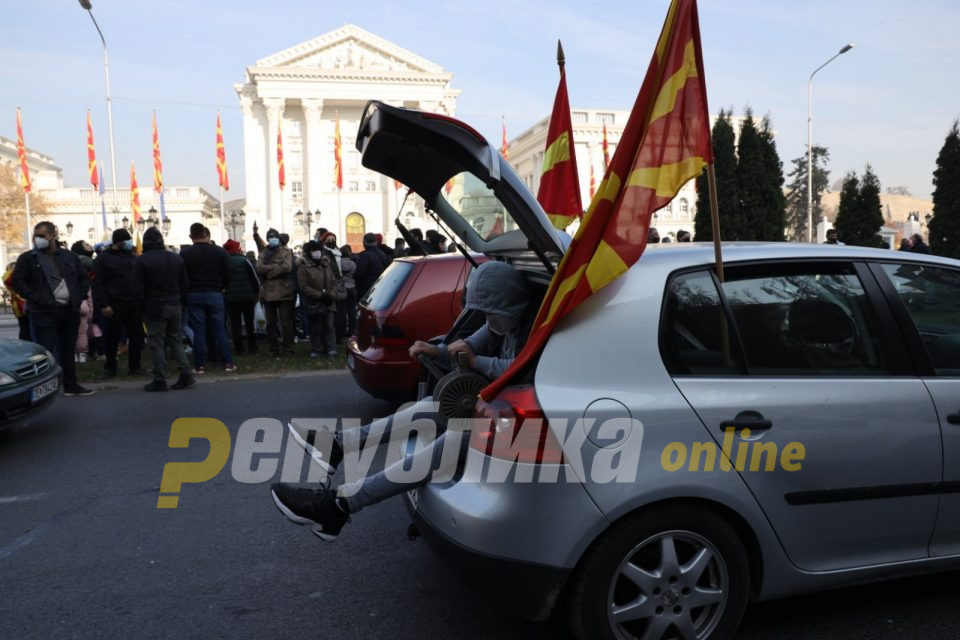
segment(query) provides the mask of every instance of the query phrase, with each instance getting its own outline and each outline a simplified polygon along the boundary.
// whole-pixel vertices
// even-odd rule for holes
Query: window
[[[681,220],[688,219],[689,215],[689,207],[688,202],[686,198],[680,198],[678,202],[678,213]]]
[[[356,192],[359,191],[359,185],[357,181],[350,181],[348,186],[348,190],[352,192]]]
[[[367,181],[366,184],[366,191],[376,191],[376,183],[373,181]]]
[[[190,196],[190,192],[189,188],[176,188],[176,197],[185,198]]]
[[[948,376],[960,376],[960,272],[948,269],[915,264],[882,264],[882,268],[893,284],[897,293],[911,317],[932,362],[937,375]]]
[[[586,124],[588,120],[587,112],[582,112],[574,111],[571,116],[572,120],[572,124]]]
[[[88,242],[93,243],[95,240],[95,228],[88,228],[88,231],[87,236]]]
[[[739,352],[723,311],[714,281],[709,272],[699,272],[679,276],[673,279],[668,288],[661,332],[661,349],[668,368],[672,374],[703,375],[735,375],[740,373],[742,368],[738,363]]]
[[[749,373],[759,375],[882,375],[888,372],[877,320],[860,281],[851,265],[801,265],[769,265],[728,270],[723,288],[740,336]]]
[[[302,199],[303,195],[303,185],[302,181],[291,181],[291,192],[292,198],[297,200]]]
[[[615,114],[611,113],[597,113],[597,119],[598,123],[603,124],[610,125],[614,124],[615,118]]]

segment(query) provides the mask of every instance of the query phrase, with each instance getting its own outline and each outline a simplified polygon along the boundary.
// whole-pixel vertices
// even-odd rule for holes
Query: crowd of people
[[[71,397],[94,393],[77,382],[76,364],[103,357],[103,379],[118,376],[119,358],[125,349],[127,375],[141,376],[144,347],[148,347],[153,379],[143,389],[153,392],[190,387],[212,362],[220,362],[227,373],[238,370],[234,356],[257,353],[260,330],[256,318],[262,312],[267,348],[273,358],[292,356],[297,335],[310,340],[310,357],[336,357],[338,341],[356,332],[357,305],[395,256],[408,254],[403,241],[388,249],[378,234],[363,235],[363,251],[355,256],[349,244],[338,247],[335,234],[322,228],[297,251],[288,246],[289,236],[271,228],[262,239],[255,223],[253,236],[258,252],[245,252],[237,241],[229,240],[221,247],[211,241],[210,232],[201,222],[190,225],[190,244],[179,249],[166,245],[159,229],[153,226],[145,231],[140,252],[126,229],[114,230],[110,242],[94,246],[79,240],[68,251],[54,224],[44,221],[33,228],[33,247],[8,266],[4,279],[19,325],[19,338],[39,343],[51,352],[63,369],[63,394]],[[180,376],[168,387],[167,358],[176,365]]]

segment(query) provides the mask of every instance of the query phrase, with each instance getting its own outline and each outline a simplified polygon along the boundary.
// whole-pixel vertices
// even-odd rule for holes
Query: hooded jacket
[[[160,317],[164,306],[177,306],[184,305],[189,282],[183,261],[179,255],[166,250],[161,232],[155,228],[149,228],[143,236],[143,254],[137,258],[134,268],[134,284],[136,299],[142,304],[145,317]]]
[[[99,253],[94,263],[93,296],[96,306],[101,308],[113,305],[116,302],[131,302],[135,300],[134,281],[134,266],[137,258],[132,251],[126,251],[109,248]]]
[[[523,276],[507,263],[491,261],[482,264],[471,273],[466,286],[465,308],[500,317],[510,328],[500,336],[491,330],[489,320],[465,340],[476,356],[473,368],[490,379],[497,378],[510,366],[525,342],[529,331],[526,314],[531,298]],[[447,353],[447,344],[439,344],[440,353],[436,359],[441,366],[450,368],[452,364]]]
[[[294,284],[292,278],[294,263],[293,252],[286,246],[282,244],[275,248],[267,246],[263,249],[256,266],[256,270],[262,279],[261,299],[268,302],[285,301],[292,301],[295,297]],[[278,234],[271,228],[267,233],[267,237]]]

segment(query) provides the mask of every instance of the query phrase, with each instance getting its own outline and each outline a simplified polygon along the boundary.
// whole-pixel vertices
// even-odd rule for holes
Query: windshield
[[[359,304],[375,311],[383,311],[389,308],[400,291],[407,278],[413,270],[415,265],[411,262],[399,261],[394,261],[387,268]]]
[[[441,195],[454,210],[469,223],[483,240],[489,241],[519,228],[493,190],[487,187],[479,178],[468,172],[463,172],[454,176],[444,187]]]

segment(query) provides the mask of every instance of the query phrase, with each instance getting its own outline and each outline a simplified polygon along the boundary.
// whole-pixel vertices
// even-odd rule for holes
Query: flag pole
[[[26,228],[25,233],[27,250],[31,249],[31,238],[32,230],[31,217],[29,192],[24,191],[25,205],[25,212]]]
[[[708,183],[709,189],[711,209],[712,234],[713,236],[717,277],[720,282],[724,282],[724,275],[721,242],[718,201],[716,179],[714,165],[711,161],[707,166]]]
[[[341,241],[346,242],[344,233],[341,200],[341,196],[342,188],[338,187],[337,191],[338,197],[338,239]]]
[[[220,212],[221,234],[221,246],[226,242],[227,238],[227,232],[225,227],[224,206],[224,192],[222,184],[220,186]]]

